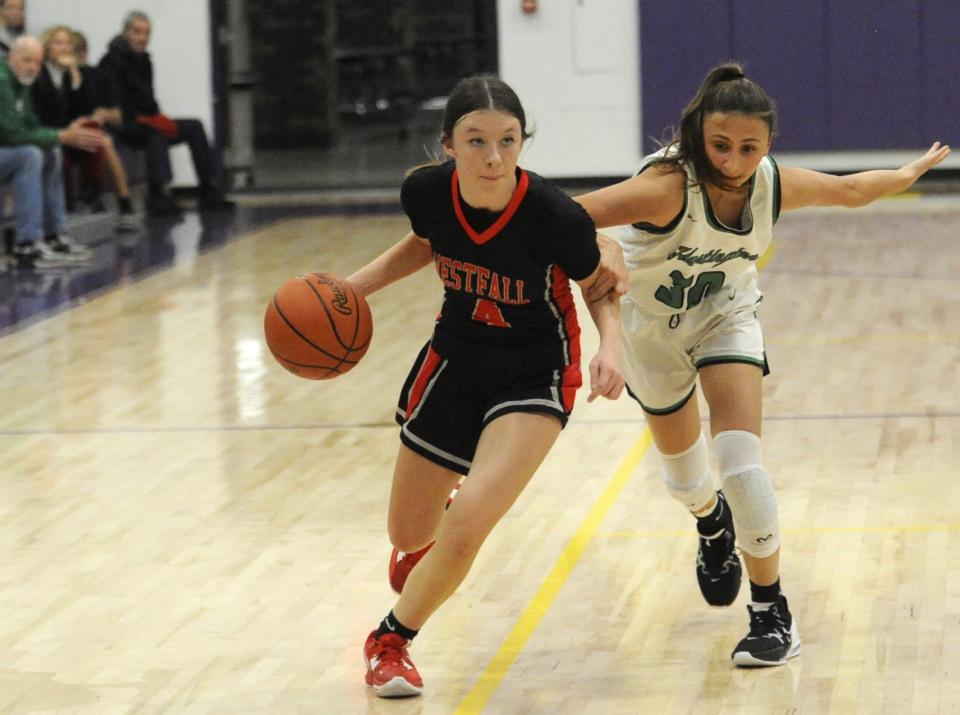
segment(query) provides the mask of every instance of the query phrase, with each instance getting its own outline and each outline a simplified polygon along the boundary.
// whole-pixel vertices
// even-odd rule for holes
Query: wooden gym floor
[[[708,609],[700,599],[693,572],[696,544],[691,520],[665,493],[639,410],[630,400],[578,405],[571,423],[531,485],[490,538],[462,588],[423,630],[411,652],[427,684],[421,698],[382,702],[365,690],[360,651],[364,637],[395,602],[387,583],[386,504],[398,431],[392,420],[397,391],[438,307],[439,283],[428,270],[371,297],[376,330],[371,350],[356,371],[327,384],[299,380],[275,365],[261,340],[262,308],[279,282],[307,269],[348,273],[402,236],[406,220],[397,215],[303,217],[277,222],[0,337],[0,713],[127,714],[571,713],[582,714],[960,713],[960,399],[959,198],[947,196],[889,200],[859,211],[818,210],[785,215],[763,274],[763,318],[773,373],[766,381],[765,460],[777,487],[784,538],[782,582],[804,639],[802,654],[784,667],[751,671],[731,668],[728,652],[746,631],[747,588],[729,609]],[[584,310],[584,355],[592,354],[595,335]]]

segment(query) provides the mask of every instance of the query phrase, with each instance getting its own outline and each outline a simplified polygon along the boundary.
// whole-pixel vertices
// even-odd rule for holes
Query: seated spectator
[[[36,79],[42,66],[43,50],[41,43],[35,38],[24,35],[13,42],[9,58],[0,62],[0,182],[11,183],[14,205],[15,245],[12,250],[20,266],[41,268],[86,260],[90,255],[89,250],[73,242],[69,237],[64,197],[60,143],[92,153],[104,147],[104,132],[82,126],[81,119],[62,129],[42,126],[33,110],[30,87]]]
[[[233,204],[225,199],[217,184],[213,153],[201,121],[194,119],[173,119],[162,113],[154,95],[152,60],[147,50],[151,32],[151,24],[147,14],[134,10],[125,17],[122,33],[109,42],[108,51],[100,61],[99,68],[111,81],[116,91],[123,118],[122,124],[111,129],[117,139],[133,147],[143,148],[145,155],[149,189],[147,211],[157,214],[179,213],[179,208],[167,190],[172,178],[169,155],[169,145],[187,142],[199,184],[199,204],[201,208],[214,209],[232,208]]]
[[[88,64],[88,45],[85,35],[77,30],[72,32],[74,50],[84,80],[88,85],[94,108],[92,112],[93,118],[103,126],[122,124],[123,119],[112,83],[94,66]]]
[[[60,25],[48,29],[42,37],[45,54],[45,62],[32,88],[32,97],[35,111],[42,125],[58,128],[66,127],[75,120],[84,119],[91,128],[100,128],[109,114],[105,108],[98,114],[97,82],[91,76],[93,68],[83,68],[75,52],[73,34],[68,27]],[[122,231],[134,231],[140,228],[133,211],[126,175],[109,135],[104,134],[104,149],[92,153],[69,147],[63,147],[64,170],[68,210],[74,210],[72,167],[78,167],[81,178],[81,197],[92,210],[104,210],[100,197],[107,173],[111,175],[118,199],[118,216],[116,228]]]
[[[24,33],[25,13],[25,0],[0,0],[0,57],[8,57],[14,41]]]
[[[92,104],[86,108],[92,118],[103,127],[118,126],[122,124],[123,119],[112,84],[96,67],[88,64],[88,43],[83,33],[74,30],[72,36],[74,49],[84,81],[88,83],[89,91],[88,97],[92,100]],[[118,194],[120,215],[117,226],[119,230],[128,230],[131,224],[141,228],[140,223],[134,216],[132,205],[121,194],[129,196],[128,187],[121,191],[120,184],[121,178],[125,187],[128,186],[126,171],[115,150],[109,154],[110,166]]]

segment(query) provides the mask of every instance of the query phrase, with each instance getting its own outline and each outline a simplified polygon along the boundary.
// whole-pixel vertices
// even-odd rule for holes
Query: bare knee
[[[480,550],[490,530],[474,522],[458,519],[452,520],[444,524],[438,536],[438,547],[454,558],[472,561]]]
[[[432,529],[419,520],[401,519],[390,518],[388,522],[388,534],[393,547],[402,552],[411,553],[418,551],[433,541],[434,534]]]

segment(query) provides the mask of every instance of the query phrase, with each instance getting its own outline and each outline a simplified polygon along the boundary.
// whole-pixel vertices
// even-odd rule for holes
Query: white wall
[[[173,117],[195,117],[202,121],[212,142],[213,118],[213,100],[209,16],[208,3],[201,0],[27,0],[27,30],[37,36],[50,25],[64,24],[85,33],[89,46],[89,61],[93,64],[99,61],[109,41],[121,31],[123,17],[132,9],[142,10],[151,17],[153,29],[149,49],[154,67],[155,92],[162,111]],[[175,185],[195,185],[196,181],[188,150],[184,143],[171,151]]]
[[[537,13],[523,14],[520,0],[498,0],[499,75],[516,90],[537,133],[521,161],[523,166],[551,178],[631,175],[640,161],[640,135],[639,33],[637,0],[539,0]]]

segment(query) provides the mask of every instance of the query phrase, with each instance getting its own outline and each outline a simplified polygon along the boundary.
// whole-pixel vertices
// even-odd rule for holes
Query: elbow
[[[860,208],[870,203],[877,197],[870,195],[854,182],[848,181],[844,187],[844,189],[837,203],[846,208]]]

